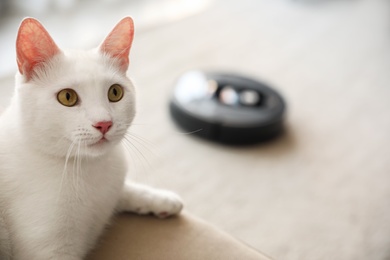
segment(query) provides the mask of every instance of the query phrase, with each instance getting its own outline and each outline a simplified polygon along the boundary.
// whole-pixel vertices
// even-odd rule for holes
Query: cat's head
[[[37,20],[30,18],[23,20],[19,28],[16,45],[17,53],[17,60],[19,71],[16,76],[16,93],[13,104],[17,106],[17,116],[27,144],[37,147],[44,152],[57,156],[65,156],[69,153],[87,156],[98,156],[103,155],[122,140],[135,115],[135,94],[132,82],[127,78],[126,73],[129,63],[129,53],[133,38],[134,31],[133,22],[129,16],[119,22],[103,41],[98,48],[87,51],[66,51],[59,49],[49,34]]]

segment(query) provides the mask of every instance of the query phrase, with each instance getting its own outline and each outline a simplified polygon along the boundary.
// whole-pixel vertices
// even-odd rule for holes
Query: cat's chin
[[[93,144],[88,144],[88,147],[100,147],[106,145],[104,144],[108,144],[109,141],[105,138],[104,137],[102,138],[96,142],[92,143]]]
[[[43,146],[38,147],[43,153],[51,155],[62,158],[73,158],[77,157],[88,158],[95,158],[103,156],[108,153],[117,146],[121,139],[111,138],[98,138],[94,140],[83,141],[79,140],[65,138],[62,143],[60,143],[55,147],[50,147],[50,148]]]
[[[82,155],[89,157],[98,157],[103,155],[110,151],[113,147],[114,146],[113,142],[108,140],[104,138],[102,138],[96,142],[89,144],[86,145],[83,152],[84,154]]]

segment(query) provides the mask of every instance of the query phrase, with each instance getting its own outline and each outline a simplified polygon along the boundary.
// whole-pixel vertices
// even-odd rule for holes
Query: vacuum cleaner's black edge
[[[181,110],[172,98],[170,105],[170,111],[171,115],[179,126],[190,133],[211,140],[230,145],[249,145],[267,141],[276,137],[283,133],[284,126],[283,125],[283,113],[280,114],[282,115],[266,125],[257,126],[242,128],[228,126],[224,126],[217,122],[208,122],[200,119],[186,112],[182,109]]]

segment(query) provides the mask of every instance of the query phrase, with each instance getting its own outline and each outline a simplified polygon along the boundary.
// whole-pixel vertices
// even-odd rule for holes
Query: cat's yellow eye
[[[69,107],[71,107],[77,104],[78,100],[78,96],[76,92],[72,89],[62,89],[57,95],[57,100],[63,105]]]
[[[108,97],[109,101],[113,102],[117,102],[121,100],[124,94],[123,92],[123,88],[118,84],[113,84],[109,89],[108,93]]]

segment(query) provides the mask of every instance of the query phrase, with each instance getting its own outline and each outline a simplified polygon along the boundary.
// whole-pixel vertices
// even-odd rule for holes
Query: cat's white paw
[[[183,207],[182,199],[176,194],[170,191],[151,188],[151,187],[139,184],[131,183],[126,183],[123,195],[118,206],[118,211],[127,211],[134,212],[140,214],[153,214],[160,218],[165,218],[180,213]]]
[[[140,198],[141,205],[138,206],[135,211],[140,214],[149,214],[151,213],[155,215],[160,218],[165,218],[180,213],[183,207],[182,199],[176,194],[172,192],[164,190],[151,190],[147,193],[145,193],[143,198]]]

